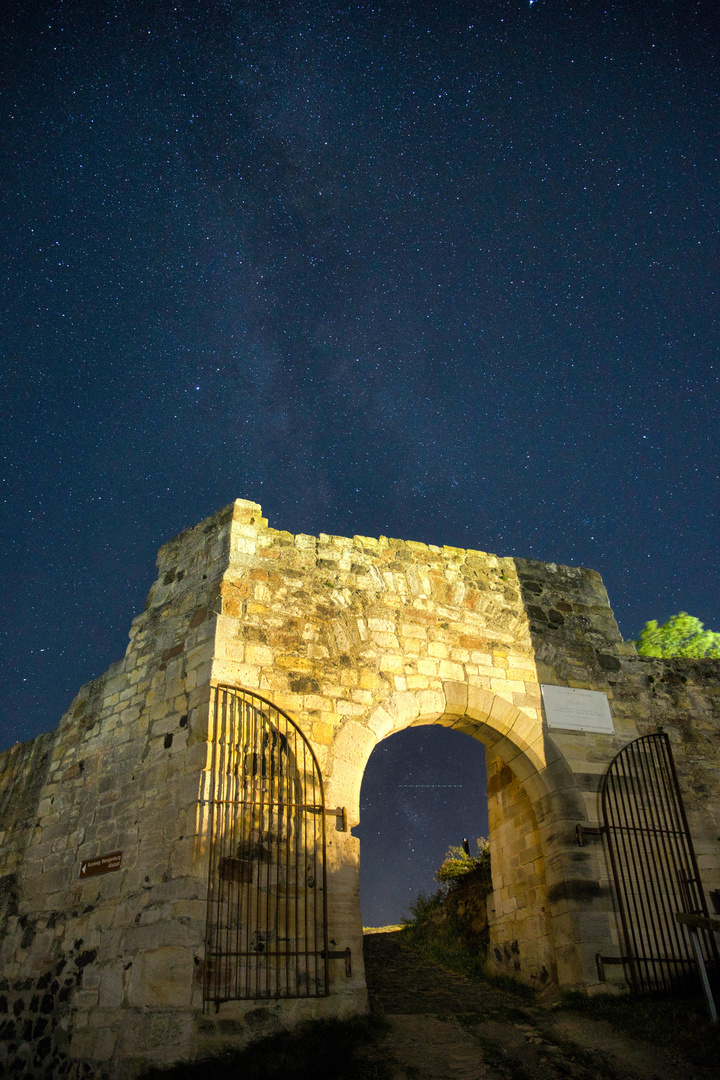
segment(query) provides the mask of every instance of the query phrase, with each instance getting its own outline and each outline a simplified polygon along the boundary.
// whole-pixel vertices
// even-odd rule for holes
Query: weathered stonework
[[[600,577],[591,571],[386,538],[293,535],[269,528],[257,504],[240,500],[162,547],[146,610],[134,621],[125,658],[80,691],[57,731],[0,755],[0,1064],[6,1075],[132,1077],[149,1061],[167,1062],[256,1037],[307,1015],[348,1015],[366,1007],[358,885],[359,843],[349,829],[359,821],[359,792],[366,761],[378,741],[408,726],[439,723],[481,740],[487,746],[493,880],[489,966],[538,986],[598,988],[595,953],[618,954],[617,928],[604,852],[599,841],[578,849],[574,826],[598,821],[598,786],[612,756],[627,742],[662,725],[671,736],[707,890],[720,887],[720,664],[641,660],[619,634]],[[332,960],[329,997],[278,1001],[229,1001],[203,1014],[202,997],[207,884],[211,698],[218,683],[254,690],[290,715],[317,754],[328,805],[346,808],[349,828],[343,832],[328,818],[328,934],[338,948],[352,951],[352,976]],[[611,701],[615,735],[549,730],[543,716],[540,683],[603,690]],[[122,850],[121,870],[80,881],[81,861]]]

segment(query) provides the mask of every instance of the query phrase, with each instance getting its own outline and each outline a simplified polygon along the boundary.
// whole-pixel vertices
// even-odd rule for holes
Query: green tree
[[[676,657],[699,658],[720,658],[720,633],[704,629],[701,621],[685,612],[679,612],[659,627],[656,620],[648,621],[639,638],[635,643],[639,654],[643,656],[666,658]]]

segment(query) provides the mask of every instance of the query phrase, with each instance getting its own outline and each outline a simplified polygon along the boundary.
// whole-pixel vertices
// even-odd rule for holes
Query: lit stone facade
[[[145,612],[134,620],[125,657],[81,690],[57,730],[0,756],[0,1068],[13,1075],[133,1077],[148,1061],[168,1062],[253,1038],[309,1015],[349,1015],[366,1007],[358,884],[359,842],[349,830],[359,821],[359,792],[366,761],[377,742],[408,726],[439,723],[482,741],[487,749],[493,883],[489,967],[540,987],[599,988],[595,954],[618,955],[619,943],[605,856],[599,840],[577,847],[576,823],[597,824],[599,783],[612,757],[627,742],[662,725],[671,735],[706,890],[720,887],[720,664],[640,660],[619,634],[600,577],[592,571],[385,538],[292,535],[270,528],[255,503],[240,500],[163,546]],[[334,950],[351,949],[352,975],[340,960],[330,960],[330,994],[316,999],[229,1001],[204,1012],[202,995],[208,866],[208,824],[214,687],[221,683],[254,691],[288,714],[317,755],[328,807],[344,807],[349,829],[327,817],[327,931]],[[605,691],[611,703],[615,735],[549,730],[542,709],[540,683]],[[82,861],[122,851],[120,870],[80,879]]]

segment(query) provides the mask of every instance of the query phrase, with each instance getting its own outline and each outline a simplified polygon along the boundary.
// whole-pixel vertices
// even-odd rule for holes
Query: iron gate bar
[[[679,910],[708,913],[669,741],[666,732],[634,739],[615,756],[606,772],[601,789],[602,830],[607,838],[626,956],[634,991],[670,988],[687,979],[688,972],[697,972],[697,963],[689,936],[674,915]],[[717,951],[714,939],[704,934],[704,952],[717,962]],[[619,958],[598,958],[600,971],[603,963],[618,962]]]
[[[697,906],[697,889],[694,898],[689,889],[691,880],[684,867],[677,865],[676,854],[678,850],[676,845],[669,845],[676,874],[670,881],[672,888],[672,897],[667,893],[668,902],[665,910],[666,924],[672,931],[672,937],[677,941],[683,941],[683,932],[674,917],[677,908],[672,901],[677,900],[681,908],[687,910],[695,910]],[[660,803],[667,825],[675,824],[675,833],[690,835],[681,797],[668,804],[667,800],[659,800],[656,794],[655,803]],[[699,872],[692,852],[693,871],[692,884],[696,885],[699,878]],[[656,754],[666,749],[661,743],[652,746]],[[665,766],[672,765],[672,759],[668,741],[667,746],[670,756],[669,760],[664,761]],[[673,784],[679,790],[676,775]],[[664,838],[663,845],[667,851],[668,843]],[[668,821],[668,809],[671,818],[676,819]],[[670,835],[669,827],[664,836]],[[671,776],[675,769],[673,764]]]
[[[316,951],[300,950],[294,950],[291,954],[286,951],[264,951],[261,956],[266,957],[270,956],[275,957],[281,956],[286,958],[288,955],[297,956],[309,956],[313,957],[325,955],[325,950]],[[235,950],[230,952],[215,952],[211,951],[206,955],[215,956],[257,956],[258,954],[254,951],[246,952]],[[331,952],[330,956],[334,955]]]
[[[659,865],[659,876],[663,878],[663,883],[667,886],[664,861],[658,862],[658,854],[654,845],[650,843],[646,829],[648,808],[641,799],[641,794],[638,789],[640,785],[631,785],[631,792],[638,818],[645,818],[644,827],[636,831],[642,841],[642,847],[646,865],[651,863],[653,872],[649,879],[650,889],[654,909],[662,913],[664,893],[658,880],[656,887]],[[654,942],[656,953],[662,951],[669,963],[673,962],[672,957],[667,957],[668,945],[662,922],[660,920],[660,931],[658,935],[658,923],[644,904],[641,909],[646,930],[646,939]],[[644,773],[644,761],[636,752],[637,748],[631,743],[629,750],[638,778],[641,783],[645,797],[649,799]],[[639,956],[636,948],[636,962],[652,965],[653,976],[657,977],[659,967],[652,956],[648,958]]]
[[[280,801],[269,801],[266,805],[290,808],[295,808],[317,813],[323,813],[329,816],[343,817],[344,808],[334,808],[330,809],[326,808],[321,804],[317,805],[298,803],[288,803]],[[215,800],[215,805],[242,805],[248,800]]]
[[[210,819],[210,848],[204,1001],[216,1003],[232,999],[326,996],[328,989],[324,792],[316,756],[298,726],[284,713],[260,695],[222,684],[215,688]]]
[[[645,957],[636,942],[635,952],[636,962],[644,964],[646,977],[651,967],[654,981],[662,977],[663,972],[656,960],[661,954],[668,964],[675,962],[672,954],[680,943],[672,940],[672,928],[668,928],[665,899],[669,890],[675,892],[672,879],[668,880],[666,869],[666,859],[660,858],[656,846],[650,843],[647,828],[647,813],[657,812],[657,801],[654,797],[655,786],[647,783],[645,759],[638,754],[638,748],[631,743],[629,750],[638,784],[631,785],[631,793],[638,819],[643,821],[643,827],[634,831],[641,837],[644,863],[653,869],[648,880],[653,910],[648,910],[648,905],[641,905],[645,930],[645,941],[654,944],[656,956]],[[665,800],[660,800],[661,808],[660,813],[666,818],[664,811]],[[647,748],[652,755],[653,746],[650,742]],[[670,857],[675,864],[674,853],[671,848]],[[665,918],[653,918],[655,912]],[[664,844],[662,854],[668,857]]]

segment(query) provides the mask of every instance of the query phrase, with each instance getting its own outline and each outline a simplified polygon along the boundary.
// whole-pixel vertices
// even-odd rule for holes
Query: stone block
[[[100,1027],[96,1032],[92,1055],[93,1059],[97,1061],[107,1061],[113,1056],[116,1040],[115,1032],[110,1027]]]
[[[441,641],[433,640],[428,643],[428,656],[438,659],[446,659],[449,655],[449,650],[446,644]]]
[[[270,666],[273,662],[273,652],[268,646],[247,643],[245,647],[245,663],[252,665],[265,666]]]
[[[518,715],[518,709],[496,692],[491,707],[488,723],[503,735],[510,732]]]
[[[443,711],[443,717],[464,717],[467,711],[468,699],[468,688],[466,683],[461,680],[447,680],[443,682],[443,689],[445,700],[445,707]]]
[[[463,681],[465,677],[465,673],[462,664],[449,660],[441,659],[439,662],[439,677],[444,680],[455,681]]]
[[[328,712],[334,711],[334,706],[329,697],[317,694],[306,694],[302,699],[304,709],[309,712],[315,711]]]
[[[428,659],[422,658],[417,660],[417,669],[419,674],[429,677],[437,676],[439,671],[439,661],[431,658]]]
[[[316,723],[311,726],[312,741],[316,744],[320,744],[324,746],[328,746],[332,744],[333,738],[335,733],[335,729],[332,725],[325,723]]]
[[[72,1057],[77,1060],[88,1060],[92,1058],[95,1039],[95,1030],[86,1026],[82,1028],[74,1030],[70,1040],[70,1053]]]
[[[382,706],[378,706],[372,713],[368,720],[368,728],[373,731],[379,741],[388,735],[393,729],[395,725],[395,720]]]
[[[341,716],[363,716],[367,710],[367,706],[359,703],[340,699],[336,703],[336,711]]]
[[[489,721],[494,701],[494,694],[483,687],[475,685],[468,686],[467,697],[467,715],[476,721],[484,723]]]
[[[141,953],[136,958],[131,969],[127,994],[129,1004],[136,1007],[171,1006],[178,1008],[189,1008],[192,988],[193,968],[192,954],[189,949],[170,946],[166,946]]]
[[[392,675],[403,675],[405,666],[403,656],[399,654],[388,653],[381,655],[379,665],[380,671]]]
[[[136,1009],[131,1012],[127,1024],[121,1029],[119,1045],[120,1052],[123,1057],[171,1062],[180,1060],[191,1053],[193,1042],[193,1014],[185,1011],[161,1012]]]

